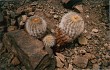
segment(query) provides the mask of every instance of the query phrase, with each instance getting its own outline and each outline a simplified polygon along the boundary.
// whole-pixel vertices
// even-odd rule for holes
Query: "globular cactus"
[[[46,21],[42,18],[36,15],[34,16],[29,17],[26,23],[25,28],[26,26],[26,31],[31,35],[37,37],[35,38],[39,38],[43,37],[44,33],[45,34],[47,27]]]
[[[49,34],[50,35],[46,35],[43,39],[43,42],[46,48],[47,47],[53,47],[54,46],[56,41],[55,42],[55,37],[53,35]]]
[[[74,12],[70,12],[66,14],[62,17],[61,22],[60,22],[58,27],[67,35],[73,39],[74,39],[82,33],[84,29],[84,20],[83,19],[78,13]]]
[[[67,43],[72,42],[72,40],[73,40],[77,37],[83,32],[84,28],[84,21],[81,16],[77,13],[73,12],[70,12],[66,14],[62,17],[61,21],[57,27],[56,26],[55,33],[56,41],[57,47],[56,47],[58,51],[60,47],[61,46]]]

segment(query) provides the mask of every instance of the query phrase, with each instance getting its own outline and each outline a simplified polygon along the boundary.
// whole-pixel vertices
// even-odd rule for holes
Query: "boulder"
[[[17,31],[12,31],[5,34],[3,38],[4,48],[5,48],[9,51],[7,52],[13,52],[15,56],[17,56],[20,61],[25,67],[27,70],[43,70],[45,69],[50,70],[54,70],[55,66],[55,59],[54,55],[50,56],[49,57],[50,52],[49,54],[44,48],[44,46],[42,42],[42,41],[39,40],[33,37],[28,34],[23,30],[15,30]]]

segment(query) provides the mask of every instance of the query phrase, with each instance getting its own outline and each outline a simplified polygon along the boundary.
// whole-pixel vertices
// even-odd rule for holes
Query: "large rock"
[[[52,54],[52,56],[48,55],[51,53],[49,53],[45,50],[43,49],[44,47],[43,43],[37,39],[31,36],[24,31],[22,30],[18,30],[16,31],[9,32],[5,34],[3,39],[4,47],[5,48],[10,52],[13,52],[15,55],[16,56],[18,57],[21,63],[23,63],[23,64],[26,68],[28,70],[43,70],[45,69],[50,70],[54,70],[55,66],[55,59]]]

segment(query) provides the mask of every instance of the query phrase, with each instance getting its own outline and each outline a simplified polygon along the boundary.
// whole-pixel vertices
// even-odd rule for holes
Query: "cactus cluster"
[[[45,36],[42,40],[45,46],[47,47],[51,47],[55,45],[58,46],[55,48],[58,48],[66,43],[68,43],[75,39],[77,37],[83,32],[84,28],[84,21],[83,19],[78,13],[74,12],[70,12],[66,14],[62,17],[61,21],[54,31],[53,35],[50,34]],[[26,25],[26,30],[29,34],[38,38],[41,38],[44,34],[46,32],[47,26],[46,21],[42,18],[38,16],[32,16],[27,20]]]

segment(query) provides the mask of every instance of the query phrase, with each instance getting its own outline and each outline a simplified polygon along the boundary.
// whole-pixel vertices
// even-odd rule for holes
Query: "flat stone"
[[[96,58],[94,57],[96,56],[90,53],[87,53],[83,56],[89,60],[92,59]]]
[[[86,67],[88,63],[88,59],[84,57],[76,56],[75,57],[73,61],[74,64],[78,67],[82,68],[86,68]]]
[[[33,70],[33,69],[38,70],[42,70],[49,66],[52,66],[53,64],[53,67],[49,67],[52,69],[55,68],[55,64],[54,60],[55,61],[54,57],[49,56],[49,55],[46,50],[43,50],[44,46],[42,42],[26,33],[25,31],[21,30],[17,30],[15,31],[9,32],[4,35],[3,40],[4,46],[7,50],[8,49],[9,52],[13,52],[23,64],[24,65],[26,69]]]
[[[75,8],[80,12],[82,13],[83,12],[83,8],[82,5],[77,5],[73,8]]]
[[[62,68],[64,65],[61,61],[56,55],[55,58],[56,56],[56,61],[57,65],[56,66],[60,68]]]
[[[67,69],[68,70],[73,70],[73,67],[70,63],[69,66]]]
[[[100,70],[100,66],[97,64],[93,64],[93,70]]]
[[[65,56],[64,55],[60,53],[56,53],[57,56],[63,63],[65,59]]]
[[[81,35],[78,39],[79,44],[83,45],[87,45],[88,43],[88,39],[86,37],[82,36]]]
[[[20,64],[20,62],[18,58],[16,57],[14,57],[11,62],[11,64],[16,65]]]
[[[15,26],[9,26],[7,30],[8,32],[16,30],[18,28]]]
[[[92,32],[97,33],[98,31],[98,29],[92,29]]]

